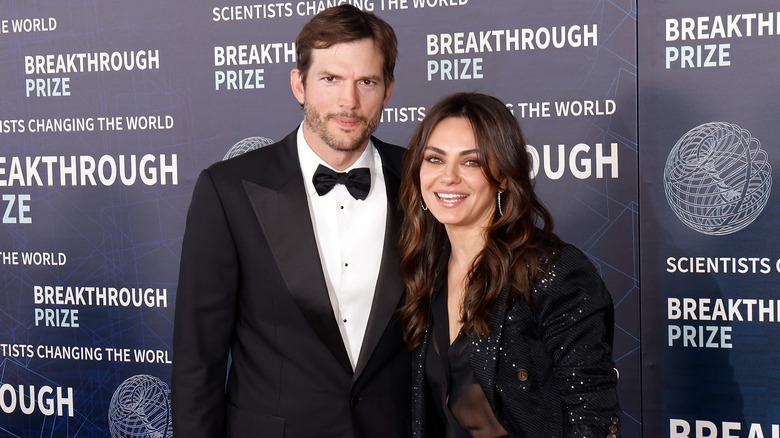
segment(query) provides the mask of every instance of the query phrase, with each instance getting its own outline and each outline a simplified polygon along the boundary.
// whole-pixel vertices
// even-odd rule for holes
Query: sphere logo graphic
[[[267,137],[250,137],[240,140],[231,147],[222,159],[223,161],[253,150],[272,144],[275,142]]]
[[[734,124],[722,122],[713,122],[701,125],[691,130],[678,140],[667,158],[664,173],[664,188],[667,201],[678,218],[690,228],[707,235],[724,235],[736,232],[750,225],[760,214],[768,202],[771,188],[771,168],[765,151],[761,149],[760,142],[747,131]]]
[[[136,375],[124,381],[116,390],[109,405],[108,419],[112,438],[172,438],[173,434],[171,421],[170,398],[168,385],[157,377],[146,375]]]

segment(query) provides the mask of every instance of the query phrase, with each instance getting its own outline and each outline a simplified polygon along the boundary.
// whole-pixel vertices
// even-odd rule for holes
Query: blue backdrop
[[[244,141],[278,140],[294,129],[303,116],[289,89],[289,72],[294,66],[294,39],[303,24],[332,0],[242,3],[71,0],[66,2],[27,1],[5,4],[0,12],[0,185],[3,219],[0,231],[0,429],[5,437],[170,437],[168,397],[172,356],[171,341],[180,248],[185,216],[196,174]],[[376,136],[404,146],[428,107],[441,97],[456,91],[479,91],[500,97],[513,111],[524,130],[535,163],[537,190],[554,215],[559,234],[585,251],[597,265],[612,294],[616,308],[615,357],[619,371],[624,437],[641,437],[642,423],[669,424],[669,418],[718,419],[706,403],[694,400],[702,415],[673,407],[689,403],[668,390],[690,392],[698,376],[688,372],[660,373],[659,363],[689,360],[664,346],[666,339],[665,288],[678,277],[661,275],[666,255],[705,255],[704,249],[672,251],[663,245],[707,238],[680,226],[662,197],[661,168],[677,138],[701,121],[728,121],[742,126],[769,143],[774,129],[769,117],[773,95],[763,90],[747,98],[746,88],[770,76],[754,71],[739,92],[726,84],[734,71],[749,68],[747,60],[730,69],[664,69],[661,32],[665,17],[727,13],[708,3],[707,11],[665,11],[671,5],[643,5],[642,50],[649,50],[648,79],[639,90],[649,90],[651,103],[642,106],[643,143],[656,150],[642,161],[643,211],[643,263],[652,271],[641,310],[639,291],[639,190],[637,70],[637,5],[635,1],[393,0],[357,0],[350,2],[387,20],[400,36],[395,89]],[[743,38],[732,50],[731,62],[773,49],[773,38]],[[757,233],[749,239],[728,236],[752,255],[769,255],[768,242]],[[640,319],[652,348],[646,356],[646,386],[641,387]],[[745,341],[734,327],[731,339],[751,352],[772,341],[754,335]],[[747,406],[756,418],[765,393],[753,388]],[[769,379],[769,372],[757,380],[729,380],[726,391]],[[729,278],[730,283],[771,279],[766,275]],[[725,76],[718,82],[701,86],[701,76]],[[703,114],[690,121],[685,106],[699,108]],[[710,359],[698,350],[685,351],[706,364]],[[754,324],[747,332],[764,332],[771,324]],[[740,351],[741,367],[757,362]],[[711,239],[701,243],[717,254]],[[680,276],[693,284],[703,277]]]
[[[777,300],[778,242],[773,227],[780,213],[772,199],[772,170],[778,167],[778,87],[775,72],[780,65],[780,19],[775,2],[755,1],[661,2],[641,9],[639,25],[639,126],[641,150],[640,177],[642,264],[643,415],[645,436],[698,437],[780,437],[776,363],[780,304]]]

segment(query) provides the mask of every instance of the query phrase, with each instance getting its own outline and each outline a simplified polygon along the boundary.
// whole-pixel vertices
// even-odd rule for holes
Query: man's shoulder
[[[395,170],[400,171],[403,161],[403,159],[406,149],[397,145],[383,142],[375,137],[372,137],[372,142],[382,158],[384,166]]]
[[[393,154],[398,154],[403,155],[406,150],[404,147],[386,142],[381,140],[376,137],[372,136],[371,138],[372,142],[377,149],[386,153]]]
[[[208,175],[214,184],[232,186],[236,184],[241,184],[245,181],[271,187],[277,187],[282,184],[295,174],[295,170],[299,169],[294,137],[291,145],[289,145],[289,136],[280,141],[246,152],[228,159],[211,164],[203,173]]]
[[[245,169],[249,171],[256,171],[258,166],[277,167],[281,164],[292,159],[297,159],[295,149],[295,138],[288,136],[279,141],[269,144],[260,146],[225,160],[214,163],[209,167],[209,171],[221,173],[239,172]]]

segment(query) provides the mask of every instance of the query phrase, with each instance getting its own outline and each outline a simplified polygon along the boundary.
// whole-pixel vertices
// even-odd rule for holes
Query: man
[[[397,310],[403,291],[395,248],[399,223],[396,202],[403,148],[384,144],[372,136],[393,89],[393,70],[397,54],[395,33],[387,23],[350,5],[343,5],[323,11],[306,24],[296,40],[298,63],[291,73],[291,88],[305,115],[300,127],[280,142],[213,165],[199,176],[187,219],[176,305],[172,391],[174,434],[180,438],[215,437],[408,437],[410,360],[401,336]],[[228,354],[232,360],[225,384]]]

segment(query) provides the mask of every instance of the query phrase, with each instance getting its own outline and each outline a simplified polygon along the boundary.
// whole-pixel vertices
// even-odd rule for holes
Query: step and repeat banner
[[[697,437],[780,438],[780,383],[776,366],[780,357],[780,302],[777,295],[780,276],[780,243],[775,227],[780,217],[772,174],[780,165],[780,123],[780,87],[776,76],[780,65],[780,9],[775,1],[714,1],[700,2],[663,1],[640,5],[639,52],[641,246],[643,393],[644,436]]]
[[[295,65],[295,36],[316,12],[345,0],[138,2],[70,1],[5,2],[0,15],[0,436],[171,438],[169,395],[173,319],[182,233],[194,182],[200,170],[223,158],[281,139],[300,124],[302,113],[290,90],[289,73]],[[776,39],[764,37],[758,20],[731,25],[726,16],[764,9],[722,10],[708,6],[708,11],[656,9],[643,31],[649,47],[645,138],[644,177],[648,281],[642,318],[652,344],[645,418],[667,430],[695,430],[699,421],[766,420],[771,392],[762,386],[773,379],[766,358],[777,311],[766,293],[779,267],[770,249],[771,208],[758,218],[769,194],[776,93],[771,85]],[[639,273],[639,175],[637,130],[637,6],[635,1],[397,0],[347,0],[393,24],[400,40],[394,92],[376,136],[404,146],[429,107],[445,94],[473,90],[497,96],[513,111],[525,132],[538,192],[553,213],[559,234],[588,253],[611,290],[616,309],[615,357],[619,373],[623,436],[642,436],[642,410]],[[723,160],[709,161],[698,176],[682,175],[692,147],[709,148]],[[712,38],[714,21],[697,21],[715,9],[727,31]],[[721,272],[700,273],[698,257],[716,260]],[[721,172],[711,200],[699,184]],[[739,409],[714,397],[741,395]],[[666,28],[666,19],[678,19],[676,27]],[[697,222],[707,208],[716,212]],[[671,209],[665,197],[676,196]],[[739,288],[747,280],[756,287]]]

